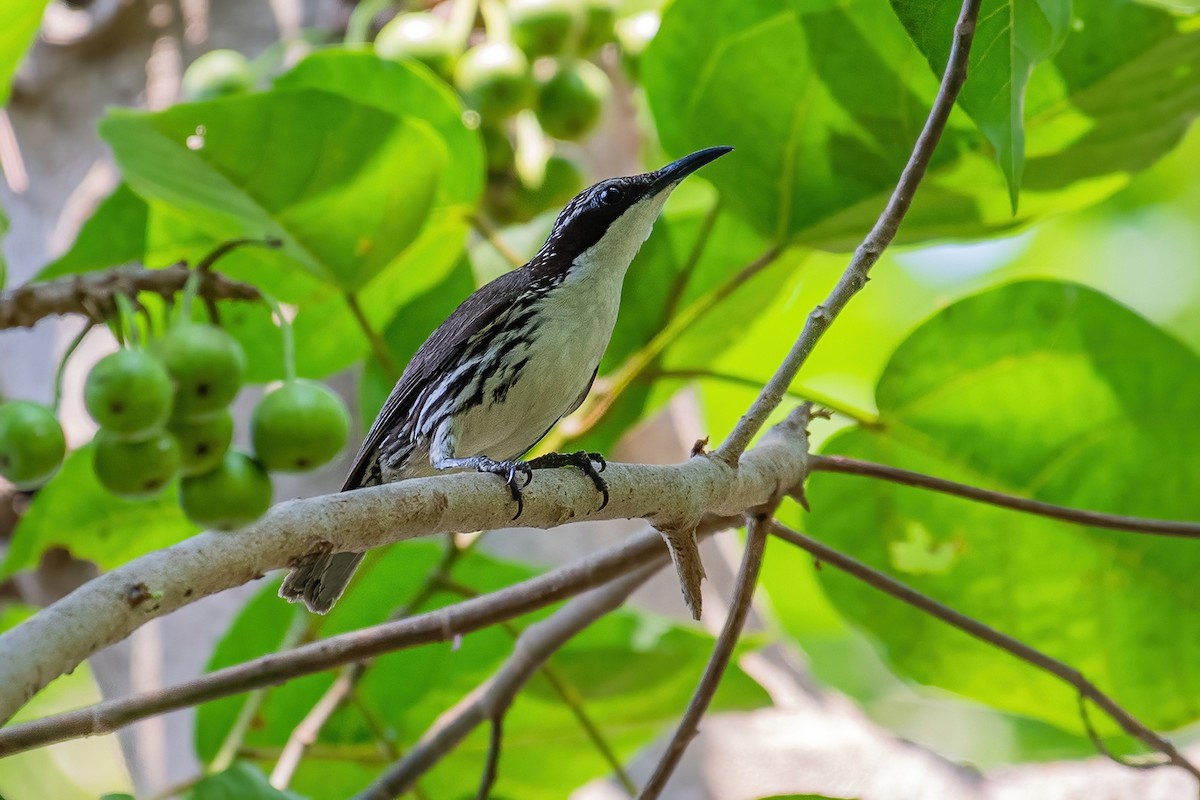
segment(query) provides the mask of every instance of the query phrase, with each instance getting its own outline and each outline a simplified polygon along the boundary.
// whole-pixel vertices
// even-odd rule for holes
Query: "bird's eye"
[[[623,195],[622,191],[616,187],[607,187],[600,192],[598,198],[600,203],[604,205],[612,205],[620,201]]]

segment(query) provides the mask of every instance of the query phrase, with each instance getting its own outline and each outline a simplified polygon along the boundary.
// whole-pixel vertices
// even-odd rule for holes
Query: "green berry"
[[[0,404],[0,475],[12,482],[19,490],[30,490],[41,486],[53,476],[61,464],[66,450],[64,434],[52,410],[47,407],[30,401],[15,400]]]
[[[533,58],[564,53],[575,31],[581,27],[583,14],[578,0],[510,0],[509,8],[513,39],[523,51]]]
[[[225,454],[231,444],[234,424],[232,416],[228,410],[222,410],[212,417],[196,421],[186,420],[173,420],[168,429],[178,442],[180,447],[182,460],[182,475],[193,476],[211,471],[221,464]]]
[[[584,20],[583,29],[579,39],[579,52],[586,55],[597,51],[604,45],[614,40],[617,11],[613,0],[584,0]]]
[[[339,453],[347,441],[350,421],[346,406],[336,394],[320,383],[301,379],[288,382],[265,396],[254,410],[251,420],[252,438],[256,456],[269,470],[288,472],[306,471],[326,463]]]
[[[450,77],[457,51],[442,19],[433,14],[425,12],[415,12],[397,15],[381,29],[374,42],[376,55],[391,60],[413,59],[421,62],[443,77]]]
[[[254,90],[255,80],[252,68],[244,55],[236,51],[225,49],[219,49],[204,53],[188,66],[181,81],[181,93],[185,100],[194,101],[210,100],[219,97],[246,93]]]
[[[225,409],[236,395],[241,385],[245,367],[245,357],[239,343],[219,327],[202,324],[184,324],[169,331],[159,344],[158,353],[176,386],[175,401],[175,416],[180,419],[196,420],[213,415]]]
[[[578,60],[562,64],[548,80],[540,86],[537,110],[538,119],[545,133],[555,138],[567,140],[578,140],[593,130],[598,122],[611,92],[611,82],[602,70],[588,61]]]
[[[248,455],[236,450],[228,450],[218,468],[206,474],[185,478],[181,481],[180,504],[186,516],[198,525],[217,530],[231,530],[246,526],[258,519],[269,508],[272,497],[271,482],[263,467]]]
[[[96,476],[102,486],[116,496],[131,500],[143,499],[155,496],[178,474],[181,462],[180,448],[174,437],[162,431],[142,441],[127,441],[109,434],[102,428],[94,439],[93,465]]]
[[[498,119],[509,116],[531,104],[535,91],[528,60],[520,49],[508,42],[488,41],[468,50],[459,60],[455,68],[455,84],[467,103],[487,119]]]
[[[172,411],[173,382],[162,364],[145,352],[130,350],[121,350],[105,357],[94,366],[87,378],[84,388],[84,401],[86,409],[97,424],[116,437],[135,439],[145,438],[164,424]]]

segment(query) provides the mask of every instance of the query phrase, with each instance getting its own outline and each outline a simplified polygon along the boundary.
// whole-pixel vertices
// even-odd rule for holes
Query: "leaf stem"
[[[286,317],[281,306],[275,298],[264,291],[260,291],[264,302],[270,309],[280,330],[282,343],[283,363],[285,382],[290,383],[296,380],[294,333],[291,321]]]
[[[345,297],[347,305],[361,330],[367,339],[376,362],[393,381],[400,377],[400,370],[393,357],[387,344],[378,331],[374,329],[360,306],[357,295],[352,292],[346,292]]]
[[[52,407],[56,414],[60,410],[66,368],[69,360],[95,325],[90,319],[68,345],[62,356],[55,374]]]
[[[925,489],[1075,524],[1141,533],[1188,538],[1200,538],[1200,523],[1133,517],[1072,508],[964,484],[904,469],[837,455],[812,455],[809,461],[810,472],[826,472],[870,477],[904,485]]]

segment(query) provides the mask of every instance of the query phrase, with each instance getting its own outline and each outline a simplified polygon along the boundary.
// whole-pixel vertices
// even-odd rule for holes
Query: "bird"
[[[552,453],[527,461],[519,460],[561,420],[580,406],[591,387],[615,327],[625,275],[672,191],[687,176],[734,149],[729,146],[704,148],[648,173],[603,180],[583,190],[560,211],[543,246],[527,263],[492,280],[468,296],[425,341],[408,364],[363,440],[341,491],[346,491],[450,471],[476,470],[502,477],[521,514],[523,487],[531,481],[534,469],[574,466],[590,478],[607,505],[609,489],[601,474],[607,463],[598,452]],[[278,594],[290,602],[304,602],[313,613],[326,614],[340,598],[365,553],[324,551],[297,561]]]

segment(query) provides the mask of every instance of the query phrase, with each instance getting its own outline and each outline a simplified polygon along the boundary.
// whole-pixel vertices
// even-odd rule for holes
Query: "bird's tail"
[[[279,595],[290,602],[303,601],[310,611],[319,614],[326,614],[341,596],[365,554],[352,552],[325,553],[295,566],[284,581],[279,591]]]

